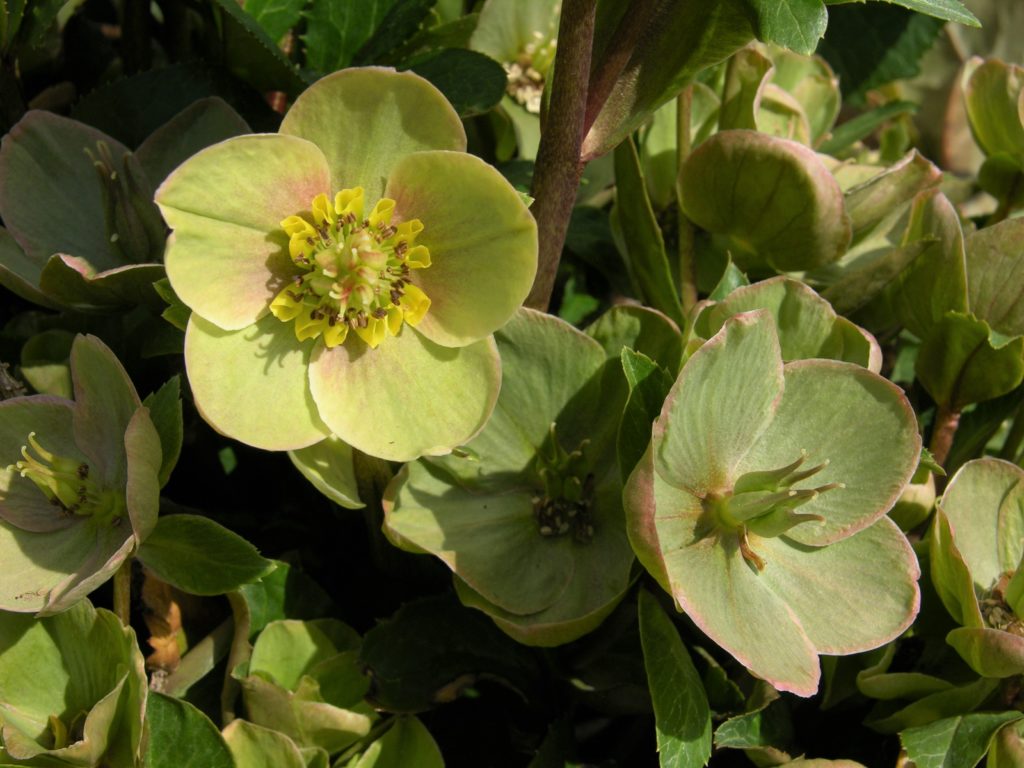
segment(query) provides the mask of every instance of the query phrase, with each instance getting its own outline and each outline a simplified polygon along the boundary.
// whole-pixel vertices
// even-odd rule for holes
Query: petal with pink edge
[[[156,201],[173,232],[168,241],[165,259],[168,276],[179,298],[202,316],[227,331],[244,328],[265,314],[271,300],[296,271],[288,253],[288,238],[280,223],[288,216],[308,211],[315,195],[330,192],[330,176],[324,154],[314,145],[297,137],[274,135],[248,135],[227,140],[199,152],[175,170],[157,190]]]
[[[342,70],[320,79],[297,99],[282,121],[279,133],[303,138],[316,144],[326,156],[331,172],[332,192],[361,185],[365,190],[368,209],[381,197],[394,164],[407,154],[424,150],[441,149],[465,151],[466,139],[460,118],[441,92],[426,80],[414,73],[374,67]]]
[[[423,152],[406,157],[394,167],[385,195],[396,200],[396,215],[402,219],[420,219],[425,227],[415,242],[428,248],[432,262],[429,268],[412,271],[412,280],[429,296],[432,306],[416,328],[435,343],[447,346],[461,346],[479,340],[503,326],[524,301],[532,285],[537,266],[537,227],[534,219],[514,188],[494,169],[475,156],[452,152]]]
[[[484,426],[494,407],[500,386],[501,364],[493,337],[459,348],[441,347],[406,326],[397,336],[386,339],[375,351],[357,340],[329,349],[320,344],[310,366],[310,387],[323,420],[339,437],[365,453],[394,461],[409,461],[423,455],[443,455],[472,438]]]
[[[235,331],[226,331],[193,314],[186,332],[185,345],[186,367],[196,406],[208,423],[223,434],[253,446],[267,450],[291,450],[311,445],[327,437],[328,431],[319,418],[307,381],[307,373],[312,345],[298,343],[291,325],[282,323],[270,314],[250,327]]]

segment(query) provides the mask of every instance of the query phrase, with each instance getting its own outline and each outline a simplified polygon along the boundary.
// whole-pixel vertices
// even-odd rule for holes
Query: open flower
[[[491,334],[505,323],[528,293],[536,267],[536,225],[518,194],[493,168],[465,152],[465,135],[457,114],[432,85],[414,74],[371,68],[343,70],[322,79],[297,99],[276,134],[237,137],[208,148],[181,165],[158,190],[156,200],[173,231],[166,255],[167,273],[178,296],[194,310],[186,335],[186,365],[198,409],[217,430],[251,445],[272,450],[302,449],[334,434],[364,452],[396,461],[445,452],[476,434],[492,411],[500,382],[500,364]]]
[[[134,768],[139,765],[147,687],[143,659],[133,631],[121,625],[112,612],[94,608],[86,599],[63,614],[38,620],[18,614],[0,613],[0,733],[0,763],[42,768],[71,767],[80,768]]]
[[[0,402],[0,558],[4,571],[0,586],[0,610],[48,613],[63,611],[105,581],[151,532],[158,514],[162,452],[160,436],[126,373],[112,352],[95,337],[78,335],[73,344],[70,361],[75,401],[44,395],[14,398]]]
[[[1024,470],[1012,463],[992,458],[985,458],[966,462],[954,475],[939,502],[930,538],[931,574],[938,593],[947,609],[960,626],[947,634],[947,640],[977,673],[987,677],[1007,677],[1024,673],[1024,570],[1020,566],[1024,553]]]
[[[654,425],[651,446],[629,479],[624,493],[629,535],[639,559],[699,627],[752,672],[778,688],[806,696],[816,692],[820,674],[817,654],[844,655],[880,646],[900,634],[912,622],[919,605],[917,561],[906,539],[885,513],[894,504],[916,468],[921,445],[912,408],[898,388],[863,367],[833,360],[799,360],[784,364],[771,314],[761,310],[735,315],[687,361]]]
[[[632,580],[633,555],[626,536],[621,499],[622,478],[616,457],[616,431],[625,400],[619,361],[608,357],[598,342],[556,318],[524,309],[497,334],[505,378],[494,415],[481,434],[465,447],[470,457],[448,457],[407,464],[385,492],[385,532],[400,547],[436,555],[452,569],[460,600],[489,614],[499,627],[522,643],[550,646],[568,642],[594,629],[622,599]]]

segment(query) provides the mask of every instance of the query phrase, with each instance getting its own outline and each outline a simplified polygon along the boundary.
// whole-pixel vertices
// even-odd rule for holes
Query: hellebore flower
[[[160,436],[126,373],[112,352],[93,336],[76,336],[70,358],[75,402],[43,394],[0,401],[0,558],[5,572],[0,584],[0,610],[47,614],[61,612],[108,579],[154,528],[158,512],[162,453]]]
[[[133,152],[115,139],[83,123],[47,112],[31,109],[0,142],[0,215],[7,229],[0,228],[0,284],[29,300],[50,308],[106,309],[149,301],[160,303],[151,285],[164,277],[162,258],[167,229],[152,199],[153,191],[175,165],[207,145],[250,130],[243,120],[221,99],[209,98],[197,101],[155,131]]]
[[[111,612],[94,608],[86,599],[62,614],[37,620],[24,615],[0,613],[0,733],[0,763],[42,768],[65,766],[80,768],[134,768],[139,765],[147,687],[143,660],[133,630],[123,626]]]
[[[930,556],[932,580],[946,608],[961,626],[947,634],[947,640],[976,672],[986,677],[1006,677],[1024,673],[1024,570],[1020,565],[1024,556],[1024,470],[1012,463],[992,458],[968,461],[955,473],[938,504],[930,540]]]
[[[622,478],[616,459],[616,431],[624,402],[624,382],[617,389],[613,377],[622,378],[619,359],[609,359],[599,343],[552,316],[524,309],[496,335],[503,362],[504,379],[495,412],[483,431],[464,448],[469,457],[422,460],[405,466],[385,491],[385,533],[401,548],[438,555],[453,571],[458,595],[465,604],[487,612],[501,629],[524,644],[549,646],[568,642],[595,628],[619,602],[631,584],[634,557],[626,537],[621,499]]]
[[[763,310],[735,315],[686,362],[654,425],[651,446],[627,482],[624,494],[629,536],[639,559],[699,627],[756,675],[780,689],[807,696],[817,691],[820,674],[818,654],[843,655],[878,647],[900,634],[914,619],[919,603],[917,560],[902,533],[886,515],[916,469],[921,446],[913,411],[898,387],[860,366],[832,360],[799,360],[784,364],[770,314]]]
[[[457,114],[433,86],[414,74],[371,68],[344,70],[325,77],[300,96],[285,117],[278,134],[239,136],[206,149],[180,166],[158,190],[156,200],[173,230],[166,255],[167,274],[178,296],[194,310],[186,333],[185,362],[198,409],[217,431],[269,451],[297,449],[317,443],[332,433],[363,452],[396,461],[445,452],[474,436],[492,411],[500,382],[500,363],[491,334],[505,323],[528,293],[536,267],[536,225],[518,194],[493,168],[465,152],[465,135]]]

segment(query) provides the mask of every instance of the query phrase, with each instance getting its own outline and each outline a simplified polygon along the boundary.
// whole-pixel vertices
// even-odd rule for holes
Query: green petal
[[[128,526],[121,525],[119,528],[111,527],[101,530],[92,529],[88,531],[88,538],[92,545],[91,550],[83,561],[74,566],[74,570],[52,588],[47,595],[45,602],[37,615],[41,616],[52,615],[62,612],[84,598],[112,577],[130,555],[136,545]],[[86,536],[80,528],[79,533]]]
[[[168,241],[165,259],[168,275],[179,298],[206,319],[229,331],[244,328],[262,315],[294,269],[288,253],[288,237],[279,224],[286,217],[308,210],[314,197],[332,190],[326,159],[316,146],[293,136],[253,135],[228,139],[193,156],[170,175],[156,192],[156,201],[173,232]]]
[[[236,331],[225,331],[195,315],[191,317],[185,339],[185,361],[196,406],[205,419],[219,432],[242,442],[267,450],[291,450],[308,446],[323,439],[329,432],[320,420],[306,379],[313,345],[297,343],[291,326],[268,314],[253,326]]]
[[[160,473],[163,457],[160,437],[153,423],[148,408],[139,408],[130,420],[124,435],[124,444],[127,455],[126,505],[137,545],[141,545],[156,525],[160,501]]]
[[[4,578],[0,584],[0,611],[37,612],[47,606],[49,594],[77,574],[82,577],[93,577],[99,572],[92,567],[101,569],[130,539],[131,529],[125,525],[122,530],[107,528],[101,540],[85,520],[60,530],[38,533],[23,531],[0,520],[0,555],[4,564]],[[111,575],[111,571],[103,574],[96,586]]]
[[[100,183],[96,169],[86,150],[95,154],[98,142],[106,142],[117,168],[128,150],[117,141],[99,131],[76,121],[48,112],[31,110],[10,130],[0,148],[0,212],[7,228],[32,260],[42,265],[53,253],[62,252],[86,257],[100,270],[122,265],[122,259],[112,251],[108,236]]]
[[[876,648],[900,635],[917,615],[921,597],[916,583],[921,574],[913,550],[896,525],[884,517],[863,531],[825,547],[817,548],[802,546],[782,536],[771,539],[752,539],[751,546],[768,563],[759,578],[796,613],[803,630],[820,653],[844,655]]]
[[[73,420],[76,442],[89,458],[92,471],[97,473],[105,487],[123,487],[127,469],[127,459],[125,449],[125,433],[141,402],[128,374],[112,351],[96,337],[79,335],[75,339],[71,350],[70,361],[75,398]]]
[[[86,259],[64,254],[54,254],[44,265],[38,283],[48,299],[58,302],[61,306],[84,310],[109,309],[134,306],[138,304],[155,304],[158,300],[152,284],[165,277],[164,266],[156,264],[130,264],[98,272]]]
[[[939,504],[949,520],[955,545],[966,562],[977,589],[988,592],[1003,572],[1017,570],[1024,545],[1021,540],[1024,526],[1024,470],[1008,462],[992,458],[967,461],[952,478]]]
[[[280,133],[300,137],[314,143],[324,152],[331,170],[330,185],[333,190],[363,186],[368,210],[381,196],[394,165],[405,155],[422,150],[445,149],[464,151],[466,147],[465,133],[458,115],[440,92],[426,80],[412,73],[373,67],[341,70],[321,79],[302,94],[288,111],[280,126]]]
[[[794,489],[818,487],[830,483],[842,483],[846,486],[828,491],[800,507],[800,513],[823,515],[824,523],[807,522],[791,530],[787,536],[805,544],[819,546],[847,536],[870,525],[895,504],[917,466],[921,442],[914,413],[899,387],[859,366],[835,361],[803,360],[785,365],[785,391],[773,420],[736,470],[741,473],[782,467],[800,457],[802,449],[807,451],[806,466],[814,466],[827,460],[831,463],[813,476],[795,485]]]
[[[293,691],[297,688],[303,675],[307,674],[317,664],[345,651],[358,649],[361,639],[350,627],[335,619],[319,619],[310,621],[286,620],[272,622],[263,629],[255,643],[249,665],[250,674],[260,673],[267,675],[280,686]]]
[[[366,506],[360,499],[353,461],[354,454],[352,447],[335,436],[331,436],[327,439],[305,448],[289,451],[289,458],[302,475],[322,493],[340,506],[350,509],[357,509]]]
[[[734,256],[739,262],[760,265],[766,263],[781,271],[804,270],[836,261],[846,250],[851,238],[851,223],[844,210],[842,190],[814,151],[798,143],[747,130],[721,131],[705,142],[687,158],[681,177],[681,204],[687,215],[696,225],[713,234],[730,236]]]
[[[510,612],[521,615],[539,612],[556,601],[573,578],[575,556],[574,543],[570,537],[545,538],[539,532],[532,503],[533,489],[517,487],[514,481],[505,493],[475,494],[459,488],[425,464],[418,462],[409,466],[392,492],[384,526],[424,550],[437,556],[474,589],[489,601]],[[517,564],[514,570],[509,568],[510,563]]]
[[[46,396],[11,398],[0,403],[0,517],[15,527],[26,531],[43,532],[65,528],[74,521],[59,512],[32,481],[6,468],[22,459],[21,448],[26,445],[29,433],[34,431],[43,448],[60,456],[84,461],[85,457],[75,443],[72,425],[72,403],[61,398]]]
[[[493,168],[472,155],[453,152],[422,152],[404,158],[391,170],[385,195],[395,200],[397,219],[419,218],[425,226],[416,243],[428,247],[433,265],[412,273],[412,279],[431,299],[430,309],[416,328],[434,342],[447,346],[461,346],[479,340],[501,327],[524,301],[532,285],[537,266],[537,224],[514,188]]]
[[[652,467],[648,453],[631,476],[626,496],[630,538],[643,564],[669,589],[679,609],[689,616],[701,630],[756,675],[779,689],[810,697],[817,689],[820,674],[816,648],[801,628],[798,616],[741,555],[734,534],[707,535],[700,525],[702,508],[699,499],[666,483]]]
[[[535,46],[541,42],[551,40],[557,36],[560,3],[556,0],[487,0],[480,9],[479,19],[470,41],[470,47],[491,57],[500,63],[513,63],[526,51],[528,46]]]
[[[829,303],[803,282],[790,278],[780,276],[735,289],[724,299],[705,308],[695,322],[695,331],[706,339],[719,330],[727,318],[737,313],[766,308],[774,318],[783,360],[787,362],[798,359],[821,358],[843,360],[861,365],[877,372],[880,368],[882,360],[881,351],[875,339],[867,332],[836,314]]]
[[[1024,638],[1005,631],[988,628],[970,628],[962,627],[950,631],[946,639],[975,672],[985,677],[1003,678],[1024,673]]]
[[[782,393],[783,379],[779,344],[771,317],[765,310],[735,316],[727,321],[721,331],[691,356],[669,394],[653,429],[656,469],[666,481],[701,497],[710,491],[721,492],[731,490],[740,462],[769,423]]]
[[[967,65],[974,68],[964,86],[965,107],[974,137],[987,155],[1003,153],[1020,158],[1024,153],[1024,120],[1020,113],[1020,104],[1024,102],[1024,70],[1016,64],[1008,64],[998,60],[992,60],[982,63],[980,59],[975,58]]]
[[[223,735],[238,768],[306,768],[306,764],[298,748],[290,738],[281,732],[253,724],[237,718],[224,729]]]
[[[352,342],[329,349],[320,345],[314,354],[309,369],[309,385],[321,418],[341,439],[367,454],[394,461],[409,461],[422,455],[441,455],[468,441],[481,430],[494,408],[500,385],[500,361],[493,339],[488,338],[465,347],[453,348],[440,347],[408,327],[373,350],[361,343]]]
[[[968,304],[972,313],[989,323],[992,329],[1006,336],[1024,336],[1024,256],[1020,245],[1024,238],[1024,220],[1017,218],[1006,220],[970,234],[966,240],[966,251],[968,278]]]
[[[595,437],[602,422],[614,422],[603,417],[612,410],[610,405],[601,399],[597,378],[606,359],[599,345],[567,323],[547,314],[523,308],[495,336],[502,366],[502,385],[496,406],[485,428],[467,447],[474,457],[469,460],[457,456],[445,457],[437,462],[462,481],[477,487],[508,488],[508,476],[517,476],[532,469],[539,449],[549,437],[551,424],[557,422],[558,439],[566,450],[574,450],[582,440]],[[599,449],[593,442],[587,455],[593,459]]]
[[[48,308],[57,308],[58,304],[45,295],[39,288],[40,277],[45,259],[33,259],[26,254],[11,234],[4,228],[0,227],[0,284],[24,299]]]

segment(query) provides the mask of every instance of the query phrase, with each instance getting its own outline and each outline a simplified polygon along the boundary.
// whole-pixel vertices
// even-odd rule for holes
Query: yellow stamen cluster
[[[127,512],[123,494],[102,489],[91,476],[89,464],[54,454],[41,447],[33,431],[28,436],[28,445],[22,447],[23,460],[7,468],[18,472],[23,477],[32,481],[49,500],[66,514],[84,517],[94,517],[99,523],[114,523]],[[29,453],[30,446],[36,455]]]
[[[416,326],[430,307],[430,300],[422,290],[410,281],[411,270],[427,268],[431,262],[428,248],[414,243],[424,224],[417,218],[391,225],[395,201],[387,198],[380,199],[367,217],[363,217],[364,189],[358,187],[337,192],[332,206],[325,194],[318,195],[312,202],[310,215],[291,215],[280,224],[290,238],[289,249],[292,260],[302,271],[271,302],[270,311],[283,322],[294,321],[296,337],[300,340],[322,338],[328,348],[343,344],[351,329],[373,349],[389,335],[396,336],[404,322]]]

